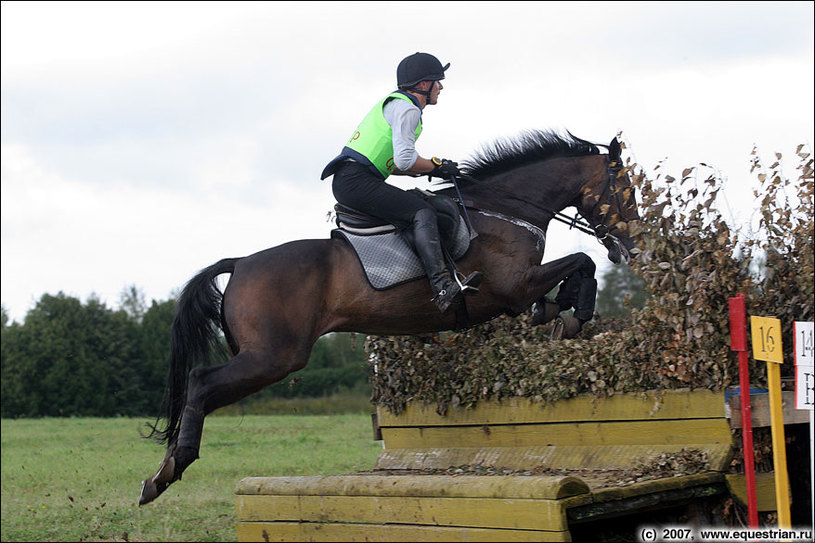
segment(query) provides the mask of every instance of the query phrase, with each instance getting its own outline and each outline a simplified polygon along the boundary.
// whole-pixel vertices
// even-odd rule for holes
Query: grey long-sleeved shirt
[[[384,118],[392,128],[393,136],[394,164],[399,171],[408,171],[415,163],[419,155],[415,148],[415,131],[421,119],[422,111],[412,103],[405,100],[394,99],[387,103],[383,109]]]

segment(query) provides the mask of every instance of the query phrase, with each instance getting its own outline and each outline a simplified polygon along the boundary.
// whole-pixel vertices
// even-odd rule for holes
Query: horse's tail
[[[158,417],[155,424],[147,424],[151,431],[146,437],[152,437],[163,443],[171,443],[177,436],[182,413],[185,406],[189,374],[191,369],[196,366],[209,364],[215,353],[222,355],[225,350],[218,331],[223,330],[228,335],[222,316],[221,304],[223,296],[216,282],[217,275],[234,272],[237,257],[222,260],[202,270],[186,284],[177,302],[176,314],[172,325],[171,346],[171,358],[167,385],[162,406],[163,414]],[[166,425],[160,429],[160,422],[163,417],[166,421]]]

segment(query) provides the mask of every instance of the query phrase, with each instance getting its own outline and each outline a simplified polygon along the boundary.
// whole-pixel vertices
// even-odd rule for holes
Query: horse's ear
[[[621,146],[619,142],[616,137],[609,143],[609,157],[612,159],[619,159],[621,155]]]

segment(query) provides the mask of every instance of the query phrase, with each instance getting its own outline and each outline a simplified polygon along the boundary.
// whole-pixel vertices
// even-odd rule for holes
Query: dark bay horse
[[[187,283],[180,297],[172,330],[171,364],[165,398],[164,428],[157,419],[150,435],[167,444],[166,455],[155,475],[143,482],[139,505],[151,502],[176,480],[198,456],[205,415],[250,395],[305,367],[315,341],[325,333],[348,331],[380,335],[416,335],[453,329],[457,325],[454,311],[442,315],[435,306],[427,279],[421,278],[387,290],[374,290],[368,283],[358,259],[348,243],[339,239],[297,240],[241,258],[224,259],[204,269]],[[616,138],[607,146],[599,146],[577,138],[546,132],[528,132],[516,140],[497,143],[463,165],[464,176],[458,186],[476,235],[457,267],[464,275],[478,269],[485,274],[478,293],[467,297],[466,304],[470,324],[482,323],[501,314],[516,316],[538,303],[551,310],[553,303],[544,296],[558,284],[567,295],[550,311],[535,316],[538,324],[554,318],[561,309],[575,307],[575,314],[589,302],[593,313],[595,292],[585,285],[594,281],[594,263],[583,252],[542,264],[546,229],[557,212],[574,206],[609,250],[609,259],[618,261],[634,248],[632,221],[639,220],[634,190],[620,157],[621,147]],[[231,356],[225,363],[209,364],[220,343],[222,330]],[[215,278],[222,274],[232,274],[221,294]],[[459,191],[451,188],[440,191],[454,197]]]

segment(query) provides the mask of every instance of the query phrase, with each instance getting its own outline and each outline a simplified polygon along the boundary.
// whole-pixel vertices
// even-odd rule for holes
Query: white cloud
[[[262,206],[232,197],[226,184],[208,187],[195,194],[170,188],[123,186],[105,188],[66,179],[38,165],[26,147],[2,145],[2,298],[13,318],[20,320],[41,294],[62,291],[85,300],[93,292],[115,307],[123,287],[132,284],[144,289],[148,298],[166,299],[199,269],[226,256],[243,256],[290,240],[301,236],[326,238],[331,225],[325,222],[326,213],[334,203],[330,198],[314,199],[311,191],[286,182],[270,181]],[[245,169],[240,152],[232,164]],[[298,222],[292,224],[293,210]]]

